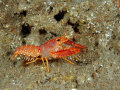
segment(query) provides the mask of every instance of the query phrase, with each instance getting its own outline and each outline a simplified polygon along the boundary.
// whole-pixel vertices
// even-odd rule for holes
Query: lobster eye
[[[57,39],[57,41],[60,41],[60,39]]]

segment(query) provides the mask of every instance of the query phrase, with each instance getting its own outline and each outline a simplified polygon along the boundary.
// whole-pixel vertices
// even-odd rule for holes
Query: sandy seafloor
[[[120,15],[118,5],[118,0],[68,0],[56,1],[48,0],[44,1],[40,0],[0,0],[0,90],[120,90]],[[69,38],[72,34],[74,37],[81,36],[73,39],[72,40],[76,43],[81,44],[89,49],[83,51],[76,55],[79,59],[78,61],[73,55],[67,58],[72,61],[76,64],[71,66],[71,64],[62,59],[53,60],[49,61],[50,73],[46,72],[43,65],[42,61],[37,61],[27,66],[23,56],[21,56],[13,61],[10,60],[11,56],[13,55],[16,48],[22,45],[40,45],[49,40],[58,37],[63,36],[65,30],[66,36]],[[95,23],[97,20],[97,23],[88,28],[84,29],[83,28],[87,27],[91,24]],[[82,30],[79,34],[74,35],[75,32]]]

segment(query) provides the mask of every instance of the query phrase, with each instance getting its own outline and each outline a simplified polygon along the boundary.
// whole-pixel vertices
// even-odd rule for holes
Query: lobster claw
[[[68,39],[66,42],[63,43],[69,45],[73,46],[84,49],[84,48],[88,48],[86,47],[85,47],[72,41]]]

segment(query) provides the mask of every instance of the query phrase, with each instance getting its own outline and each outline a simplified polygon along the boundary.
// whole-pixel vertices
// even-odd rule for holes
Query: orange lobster
[[[47,63],[47,68],[49,73],[48,59],[49,61],[52,58],[59,59],[57,58],[62,58],[67,61],[73,65],[75,64],[71,61],[65,58],[65,57],[77,54],[80,52],[80,49],[84,49],[87,48],[70,40],[64,36],[60,37],[58,37],[54,39],[50,40],[46,42],[40,46],[30,45],[24,45],[19,47],[15,50],[14,54],[11,58],[12,60],[17,59],[15,58],[19,55],[22,55],[27,56],[32,58],[28,58],[27,61],[30,61],[25,64],[29,64],[36,61],[37,60],[42,60],[43,63],[44,65],[46,71],[46,66],[44,62],[44,59]],[[64,48],[63,44],[70,45],[65,47]],[[75,57],[77,58],[76,55]]]
[[[70,40],[70,38],[66,38],[65,36],[65,32],[64,35],[62,37],[58,37],[54,39],[50,40],[46,42],[40,46],[30,45],[24,45],[19,47],[15,50],[14,54],[11,58],[12,60],[17,59],[15,58],[19,55],[23,55],[25,56],[27,61],[30,61],[25,64],[29,64],[38,60],[42,60],[42,61],[44,65],[46,71],[46,66],[44,62],[44,59],[47,63],[47,67],[49,73],[48,59],[49,61],[52,58],[59,59],[57,58],[62,58],[67,61],[73,65],[75,64],[71,61],[65,58],[68,56],[70,56],[74,55],[75,57],[76,58],[78,59],[77,55],[76,57],[75,54],[78,54],[82,48],[83,49],[88,48],[86,47],[85,47]],[[100,21],[108,16],[108,15],[106,16],[93,24],[92,24],[89,26],[83,29],[84,30],[89,27]],[[63,44],[69,45],[65,47],[64,47]],[[78,32],[73,35],[73,36],[78,33],[81,31],[78,31]],[[83,35],[86,36],[91,36],[89,35]]]

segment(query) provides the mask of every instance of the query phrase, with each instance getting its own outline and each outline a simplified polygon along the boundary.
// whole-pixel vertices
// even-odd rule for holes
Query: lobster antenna
[[[102,20],[108,16],[108,15],[104,17],[97,21],[92,24],[91,24],[88,26],[79,31],[71,36],[70,37],[71,40],[73,37],[74,36],[80,32],[81,32],[86,29],[94,25]],[[85,35],[83,36],[87,36],[89,35]],[[77,36],[80,37],[82,36]],[[90,34],[90,36],[91,36],[91,35]]]
[[[86,36],[97,36],[95,35],[82,35],[74,37],[69,38],[69,39],[81,37]]]
[[[64,33],[63,37],[65,37],[65,27],[64,29]]]

